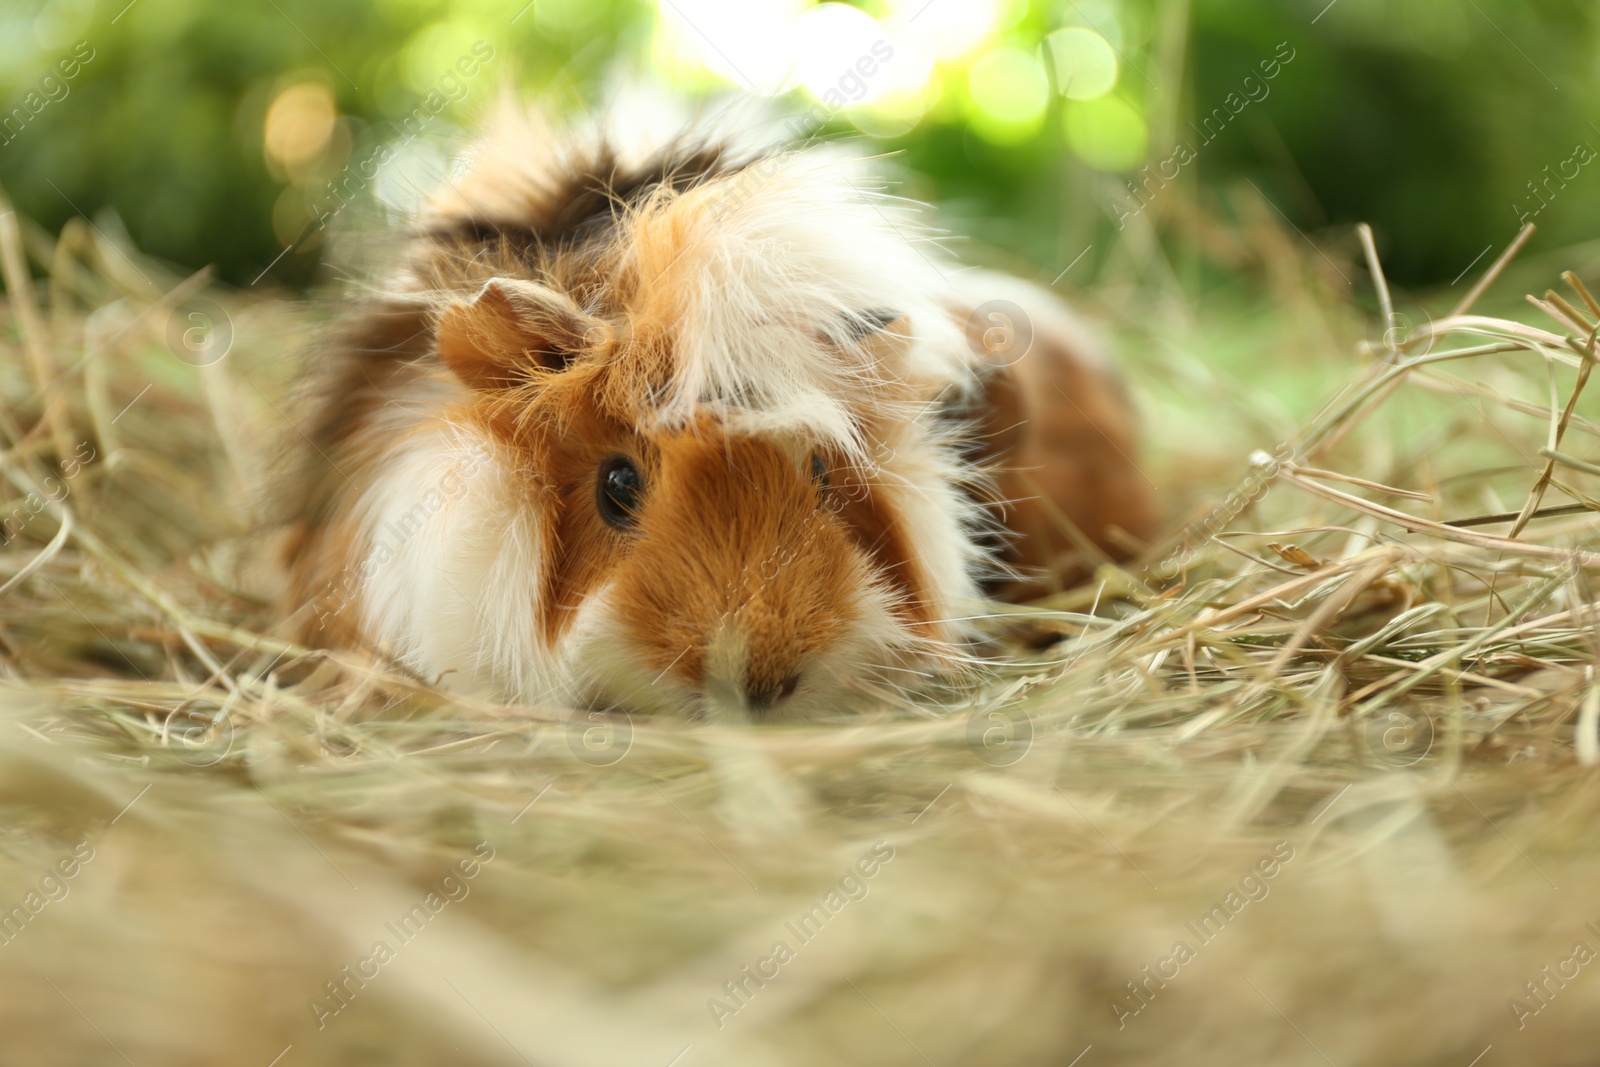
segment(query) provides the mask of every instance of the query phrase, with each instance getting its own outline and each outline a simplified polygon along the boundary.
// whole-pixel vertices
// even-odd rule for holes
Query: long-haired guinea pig
[[[1151,488],[1134,465],[1135,429],[1124,395],[1071,316],[1048,292],[1010,278],[964,270],[933,247],[919,211],[884,193],[862,164],[829,149],[751,150],[695,132],[650,146],[591,129],[559,133],[528,117],[498,125],[418,217],[403,260],[380,288],[345,310],[316,354],[296,422],[310,446],[293,493],[289,596],[309,642],[371,648],[439,684],[501,699],[688,715],[794,716],[842,706],[850,694],[947,675],[971,660],[972,624],[988,595],[1023,599],[1080,578],[1098,551],[1117,555],[1151,531]]]

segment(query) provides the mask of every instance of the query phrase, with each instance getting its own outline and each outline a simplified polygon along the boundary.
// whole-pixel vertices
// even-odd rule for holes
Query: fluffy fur
[[[883,195],[860,162],[826,151],[753,150],[705,132],[652,143],[595,130],[559,133],[522,116],[501,121],[418,222],[409,255],[386,290],[358,308],[328,345],[308,393],[314,421],[291,558],[292,603],[314,640],[371,644],[430,679],[507,698],[688,714],[799,713],[834,707],[865,685],[945,674],[960,665],[985,582],[1011,573],[1010,593],[1034,588],[1065,549],[1029,504],[1007,570],[996,522],[1042,478],[1050,513],[1102,544],[1111,524],[1140,535],[1150,516],[1146,495],[1127,486],[1133,435],[1122,398],[1044,293],[1023,293],[1037,309],[1041,379],[1025,382],[962,324],[997,282],[965,278],[931,246],[917,213]],[[633,529],[608,526],[595,504],[600,466],[619,454],[635,462],[646,486]],[[1039,420],[1077,427],[1077,442],[1040,449]],[[1033,394],[1051,385],[1079,414],[1051,420],[1059,404]]]

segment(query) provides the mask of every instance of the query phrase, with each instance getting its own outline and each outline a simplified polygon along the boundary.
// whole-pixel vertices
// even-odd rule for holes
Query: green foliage
[[[1258,114],[1247,113],[1238,136],[1218,140],[1205,162],[1213,181],[1249,176],[1304,229],[1365,220],[1374,224],[1390,275],[1409,281],[1451,281],[1488,245],[1498,250],[1521,228],[1521,216],[1535,213],[1543,246],[1593,238],[1600,230],[1600,168],[1568,167],[1569,181],[1558,172],[1581,142],[1600,152],[1600,59],[1600,8],[1585,2],[1435,2],[1396,4],[1375,0],[1340,0],[1313,26],[1306,23],[1325,0],[1309,0],[1301,5],[1198,3],[1194,23],[1196,110],[1223,96],[1252,61],[1279,40],[1289,40],[1301,53]],[[1530,184],[1550,203],[1544,211]]]
[[[883,104],[828,97],[813,80],[790,98],[828,117],[829,132],[868,132],[920,177],[916,191],[949,203],[956,228],[1052,274],[1092,243],[1079,283],[1094,275],[1134,214],[1172,241],[1180,203],[1230,214],[1245,196],[1262,196],[1311,237],[1364,220],[1375,225],[1392,278],[1410,285],[1450,281],[1487,246],[1501,247],[1525,219],[1536,217],[1545,246],[1583,241],[1600,231],[1600,168],[1587,162],[1600,147],[1600,14],[1590,0],[1435,0],[1395,5],[1376,0],[1268,2],[1117,0],[873,0],[856,5],[886,26],[955,27],[957,47],[938,58],[922,90]],[[374,0],[362,4],[303,0],[227,5],[195,0],[0,0],[0,183],[21,212],[53,230],[80,211],[106,226],[113,211],[142,249],[191,267],[214,262],[224,278],[247,285],[273,262],[272,279],[297,286],[314,278],[331,209],[359,200],[358,216],[437,175],[445,152],[509,83],[567,109],[604,98],[620,73],[687,94],[727,92],[762,74],[774,33],[756,16],[786,7],[784,0],[704,0],[666,5],[634,0]],[[318,87],[284,143],[317,147],[306,160],[273,159],[266,133],[269,111],[297,83]],[[451,73],[480,41],[493,53],[471,76]],[[401,142],[395,176],[373,180],[374,161]],[[1286,46],[1295,57],[1268,80],[1261,66]]]

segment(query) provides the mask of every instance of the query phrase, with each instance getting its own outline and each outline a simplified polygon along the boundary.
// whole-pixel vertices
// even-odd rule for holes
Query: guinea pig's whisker
[[[686,654],[692,649],[693,645],[687,645],[683,649],[650,683],[651,687],[657,685]]]

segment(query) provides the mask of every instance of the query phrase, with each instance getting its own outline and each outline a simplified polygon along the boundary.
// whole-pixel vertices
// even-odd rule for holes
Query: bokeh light
[[[1568,160],[1600,101],[1593,0],[1549,0],[1567,27],[1508,0],[1480,0],[1489,18],[1458,19],[1449,0],[1396,8],[1338,4],[1305,35],[1321,8],[1226,1],[1177,6],[1146,0],[376,0],[357,6],[310,0],[236,6],[197,0],[40,0],[0,3],[0,107],[12,122],[0,135],[0,185],[20,210],[50,229],[91,204],[117,209],[137,242],[177,262],[216,262],[220,276],[248,283],[283,250],[282,233],[305,225],[307,197],[380,149],[408,138],[429,141],[381,182],[364,174],[350,219],[398,208],[435,172],[434,150],[448,154],[508,90],[559,116],[585,109],[672,114],[720,108],[753,88],[774,136],[819,124],[826,134],[862,132],[928,179],[926,195],[971,197],[979,210],[1004,215],[1020,189],[973,179],[999,162],[1031,187],[1097,188],[1098,172],[1122,173],[1172,149],[1188,117],[1210,115],[1251,74],[1271,91],[1207,148],[1207,166],[1185,175],[1184,195],[1247,170],[1257,181],[1294,161],[1320,208],[1296,223],[1367,218],[1390,236],[1385,265],[1412,276],[1453,278],[1487,244],[1505,240],[1542,169]],[[1592,232],[1600,198],[1567,191],[1538,216],[1540,242]],[[1508,45],[1496,24],[1530,53],[1548,48],[1558,93],[1541,123],[1526,121],[1523,89],[1550,84]],[[275,266],[272,277],[299,286],[318,269],[309,241]],[[450,73],[480,40],[494,50],[483,74]],[[1383,161],[1403,146],[1414,181],[1400,189]],[[1522,166],[1483,168],[1471,160],[1484,144]],[[1040,256],[1057,252],[1025,226],[1015,240]],[[1371,49],[1405,51],[1407,64],[1370,66]]]
[[[887,5],[890,24],[923,36],[930,50],[938,59],[949,60],[968,55],[985,43],[995,30],[1005,28],[1022,13],[1023,6],[1007,0],[891,0]]]
[[[1148,21],[1141,9],[1122,0],[1072,0],[1061,11],[1063,27],[1075,25],[1088,27],[1106,39],[1116,51],[1125,52],[1137,42],[1141,42],[1148,33]]]
[[[300,171],[320,157],[330,144],[337,119],[337,113],[332,90],[323,82],[306,80],[291,84],[278,93],[267,110],[263,133],[263,150],[269,165],[289,175]]]
[[[1104,95],[1115,86],[1118,74],[1117,56],[1110,42],[1095,30],[1078,27],[1069,27],[1051,34],[1044,40],[1055,71],[1057,90],[1070,99],[1090,100]]]
[[[968,72],[968,89],[970,96],[970,119],[975,129],[988,140],[1003,144],[1020,142],[1033,135],[1042,126],[1049,101],[1049,86],[1045,71],[1033,54],[1015,46],[1003,45],[988,50],[974,60]]]
[[[490,35],[490,31],[459,19],[450,19],[432,23],[415,33],[407,43],[401,57],[401,74],[405,87],[419,98],[440,90],[441,80],[453,71],[458,60],[471,54],[474,43]]]
[[[1072,102],[1064,111],[1064,130],[1069,146],[1084,162],[1099,170],[1114,172],[1132,169],[1144,161],[1148,146],[1148,133],[1143,117],[1135,108],[1116,96],[1108,95],[1093,100]]]

